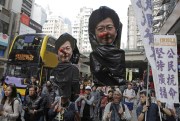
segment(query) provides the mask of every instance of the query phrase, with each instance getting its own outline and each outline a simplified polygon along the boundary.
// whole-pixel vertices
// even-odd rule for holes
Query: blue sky
[[[124,0],[121,2],[122,0],[35,0],[35,2],[45,8],[46,8],[48,4],[50,8],[53,13],[53,14],[63,16],[61,17],[66,17],[70,19],[72,21],[75,16],[79,13],[80,9],[81,8],[85,6],[85,7],[89,7],[95,9],[99,8],[99,7],[104,5],[109,7],[115,10],[118,14],[123,25],[122,36],[121,40],[126,46],[127,36],[127,13],[128,7],[131,3],[131,1],[129,0]]]

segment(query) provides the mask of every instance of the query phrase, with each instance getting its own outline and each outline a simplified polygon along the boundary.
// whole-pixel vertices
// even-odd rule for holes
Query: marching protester
[[[16,86],[13,84],[9,84],[5,90],[4,96],[3,97],[1,101],[0,108],[0,120],[3,121],[16,121],[16,119],[18,119],[20,115],[20,111],[19,106],[20,108],[20,103],[18,99],[17,98],[17,93]]]
[[[144,121],[145,119],[145,113],[147,113],[146,117],[146,121],[158,121],[159,119],[159,113],[157,104],[151,102],[151,98],[149,94],[148,96],[147,93],[145,90],[142,90],[140,93],[140,104],[137,108],[136,110],[137,116],[138,121]]]
[[[25,97],[26,99],[23,104],[23,108],[25,112],[24,117],[25,121],[43,121],[44,113],[44,103],[43,98],[37,95],[37,87],[35,85],[31,85],[30,87],[29,85],[29,95],[28,95]]]
[[[91,88],[90,86],[86,86],[85,89],[85,93],[84,95],[80,95],[76,101],[75,102],[76,110],[78,110],[77,104],[80,100],[81,102],[81,107],[79,112],[81,119],[81,121],[93,121],[93,108],[94,96],[91,96]]]
[[[100,94],[97,90],[97,86],[95,85],[93,85],[92,88],[91,94],[90,92],[91,97],[94,97],[93,106],[93,110],[92,108],[93,114],[94,121],[95,120],[97,120],[99,113],[98,115],[99,111],[99,107],[100,101],[101,99]]]
[[[113,90],[109,90],[108,93],[108,95],[104,95],[101,100],[100,110],[100,114],[99,115],[101,116],[99,116],[101,120],[104,112],[104,110],[105,108],[108,103],[113,101]]]
[[[121,102],[122,98],[122,94],[121,92],[116,90],[115,92],[114,90],[113,97],[113,101],[107,104],[105,108],[103,117],[103,121],[120,121],[124,120],[129,121],[131,120],[131,115],[128,108],[127,108],[126,104],[124,104]]]
[[[46,121],[50,121],[48,116],[48,112],[51,107],[51,105],[54,101],[55,98],[57,94],[56,94],[54,89],[53,88],[52,82],[49,81],[48,80],[43,88],[41,96],[43,99],[45,103],[45,107],[44,110]]]
[[[132,112],[134,104],[134,100],[136,96],[136,94],[134,90],[132,89],[132,85],[133,84],[129,83],[128,84],[127,90],[126,88],[123,93],[123,97],[125,98],[125,103],[130,111],[132,115]]]

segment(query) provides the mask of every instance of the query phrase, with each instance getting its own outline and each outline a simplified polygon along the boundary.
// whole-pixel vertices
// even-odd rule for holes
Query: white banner
[[[175,35],[154,35],[154,46],[156,58],[156,77],[153,76],[154,81],[156,90],[156,95],[159,100],[163,102],[170,102],[177,103],[179,102],[178,83],[178,75],[177,54],[177,40]]]
[[[152,4],[151,0],[131,0],[131,1],[133,8],[134,12],[136,16],[138,27],[140,31],[141,38],[143,41],[144,46],[146,54],[147,59],[148,59],[150,64],[152,68],[155,68],[155,63],[154,46],[154,40],[152,32]]]
[[[160,36],[162,35],[157,35],[155,41],[155,45],[154,42],[154,36],[152,32],[152,1],[150,0],[131,0],[134,12],[136,16],[138,27],[140,31],[141,37],[142,38],[146,54],[146,56],[151,66],[153,74],[153,78],[155,87],[156,95],[159,100],[163,102],[170,102],[168,101],[174,102],[178,102],[178,89],[177,60],[177,46],[176,37],[174,36],[166,35]],[[159,58],[161,52],[165,53],[160,56],[163,56]],[[169,56],[170,52],[174,54],[176,55],[173,55]],[[172,39],[173,41],[172,42],[168,39]],[[159,47],[158,44],[157,44],[159,41]],[[169,57],[173,56],[173,58]]]

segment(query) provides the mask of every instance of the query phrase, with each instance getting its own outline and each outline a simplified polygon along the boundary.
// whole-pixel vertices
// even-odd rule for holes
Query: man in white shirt
[[[132,115],[133,106],[134,104],[134,100],[136,96],[135,92],[132,88],[132,84],[130,83],[128,83],[128,85],[127,89],[125,89],[123,93],[123,97],[125,98],[125,103],[130,111]]]

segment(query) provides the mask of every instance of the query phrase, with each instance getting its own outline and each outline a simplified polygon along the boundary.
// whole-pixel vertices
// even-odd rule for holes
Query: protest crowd
[[[116,48],[118,47],[120,38],[122,25],[116,12],[110,8],[102,5],[99,9],[93,11],[89,19],[89,36],[91,45],[93,50],[90,54],[90,67],[93,78],[85,80],[80,78],[78,67],[76,65],[78,62],[79,56],[79,52],[76,39],[67,33],[62,34],[57,40],[55,44],[55,50],[60,63],[52,70],[51,76],[53,77],[40,86],[37,75],[32,75],[29,80],[26,89],[24,99],[18,91],[15,84],[8,84],[0,96],[0,121],[180,121],[180,103],[164,102],[157,99],[153,81],[149,78],[147,73],[140,79],[129,81],[125,79],[125,52],[121,49]],[[180,88],[178,84],[178,90]],[[180,91],[178,91],[178,96]]]

